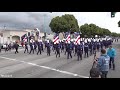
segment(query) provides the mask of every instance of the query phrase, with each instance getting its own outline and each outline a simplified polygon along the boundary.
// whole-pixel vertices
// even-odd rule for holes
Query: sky
[[[111,13],[109,12],[51,12],[53,13],[47,12],[0,12],[0,28],[4,28],[4,25],[8,30],[9,28],[14,29],[31,29],[38,28],[42,31],[46,30],[49,34],[51,31],[49,25],[50,22],[52,18],[53,18],[57,16],[61,16],[65,14],[71,14],[75,16],[75,17],[78,21],[79,26],[84,25],[86,23],[90,24],[91,23],[96,24],[96,25],[101,27],[104,28],[108,29],[112,32],[120,33],[120,27],[118,27],[118,22],[120,19],[120,12],[117,12],[115,16],[115,18],[111,18]]]

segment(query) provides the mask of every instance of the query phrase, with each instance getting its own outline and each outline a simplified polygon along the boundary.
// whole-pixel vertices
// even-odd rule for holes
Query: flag
[[[54,36],[54,38],[53,42],[55,43],[59,42],[59,34],[56,33]]]
[[[23,40],[25,42],[29,41],[28,40],[28,38],[27,34],[25,34]]]
[[[80,34],[77,32],[74,33],[75,37],[75,43],[78,44],[80,43]]]
[[[66,43],[67,43],[71,40],[70,33],[66,32]]]
[[[78,44],[80,41],[80,35],[78,35],[75,42],[76,43]]]
[[[25,35],[21,36],[22,41],[27,35],[28,34],[23,34]]]

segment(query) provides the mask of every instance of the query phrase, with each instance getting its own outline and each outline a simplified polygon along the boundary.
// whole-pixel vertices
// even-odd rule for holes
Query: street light
[[[3,45],[4,43],[4,32],[3,34]],[[6,27],[4,24],[4,30],[5,32]]]
[[[44,35],[46,38],[46,33],[45,22],[45,18],[46,14],[44,14]]]
[[[111,18],[115,17],[116,12],[111,12]]]

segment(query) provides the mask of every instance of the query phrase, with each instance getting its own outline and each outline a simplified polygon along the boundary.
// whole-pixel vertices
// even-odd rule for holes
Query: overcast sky
[[[91,23],[95,24],[103,28],[107,28],[108,29],[112,32],[115,32],[120,33],[120,29],[117,24],[120,19],[120,14],[118,11],[116,14],[115,18],[111,18],[110,12],[51,12],[53,13],[47,12],[0,12],[0,28],[4,28],[4,24],[6,27],[7,28],[14,28],[21,29],[26,28],[33,29],[37,27],[42,31],[44,31],[44,27],[47,31],[48,32],[50,32],[49,24],[52,18],[56,16],[60,16],[66,14],[73,14],[76,18],[78,20],[79,26],[80,26],[86,23],[90,24]]]

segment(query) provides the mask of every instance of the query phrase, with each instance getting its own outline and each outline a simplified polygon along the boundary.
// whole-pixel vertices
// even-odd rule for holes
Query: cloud
[[[57,16],[61,16],[65,14],[73,14],[76,18],[78,20],[79,26],[84,25],[82,24],[89,23],[87,24],[93,23],[101,27],[106,28],[107,28],[113,32],[119,32],[120,34],[120,30],[119,30],[117,22],[120,20],[120,13],[116,13],[116,17],[115,18],[111,18],[110,12],[51,12],[53,13],[47,12],[0,12],[0,27],[4,27],[5,24],[6,28],[15,28],[19,29],[28,28],[33,29],[37,27],[42,31],[44,32],[45,28],[47,32],[51,32],[49,25],[50,22],[52,18]]]

